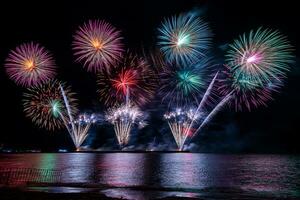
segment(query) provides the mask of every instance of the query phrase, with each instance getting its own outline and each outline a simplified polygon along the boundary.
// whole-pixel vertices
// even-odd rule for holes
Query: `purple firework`
[[[35,86],[41,83],[44,83],[53,78],[56,74],[56,68],[55,63],[50,53],[43,47],[37,43],[30,42],[32,43],[25,43],[18,46],[15,50],[11,50],[6,61],[5,66],[8,76],[9,74],[10,79],[15,80],[16,84],[21,85],[26,87]]]
[[[219,81],[219,85],[218,87],[219,91],[222,95],[226,95],[232,92],[233,97],[231,101],[229,101],[229,105],[234,107],[236,111],[241,110],[245,110],[251,111],[252,108],[256,108],[260,106],[267,106],[267,102],[273,99],[272,95],[274,92],[278,92],[280,88],[283,84],[281,78],[274,79],[270,82],[263,85],[263,86],[255,80],[247,77],[236,76],[231,72],[229,67],[225,65],[225,69],[222,72],[223,77]]]
[[[102,20],[90,20],[79,27],[74,36],[73,47],[74,53],[77,62],[82,62],[84,66],[89,71],[93,71],[97,72],[105,67],[106,68],[112,66],[122,58],[123,50],[122,38],[119,31],[114,27],[110,24]]]

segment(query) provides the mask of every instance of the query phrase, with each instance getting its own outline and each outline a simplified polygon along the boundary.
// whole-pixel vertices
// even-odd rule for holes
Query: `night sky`
[[[72,36],[79,25],[90,19],[105,19],[122,31],[126,47],[137,53],[141,53],[143,49],[150,50],[154,48],[156,41],[156,29],[163,18],[195,9],[201,12],[210,25],[214,33],[214,51],[221,52],[219,47],[231,42],[240,34],[262,26],[279,30],[286,35],[295,48],[296,61],[280,93],[274,96],[275,101],[269,102],[268,108],[261,107],[251,112],[235,112],[227,108],[219,114],[201,134],[194,138],[189,148],[194,151],[225,153],[229,152],[256,153],[300,153],[300,137],[299,118],[300,120],[299,54],[298,27],[300,15],[296,1],[272,1],[263,5],[261,1],[226,1],[174,0],[122,1],[110,0],[104,1],[100,0],[94,1],[86,0],[76,3],[71,1],[67,3],[48,1],[22,1],[18,2],[10,1],[0,3],[0,20],[1,26],[0,49],[0,56],[1,68],[0,72],[1,108],[1,119],[0,144],[5,144],[6,147],[25,148],[35,148],[50,151],[60,148],[72,148],[72,143],[66,130],[50,132],[38,128],[23,114],[22,95],[26,88],[16,86],[7,76],[3,66],[9,50],[24,42],[35,41],[40,43],[53,53],[58,69],[58,79],[68,82],[76,93],[80,103],[80,111],[103,111],[103,106],[99,101],[96,91],[96,76],[85,71],[80,64],[75,63],[71,48]],[[144,149],[152,145],[162,150],[175,147],[174,141],[157,111],[151,112],[150,125],[144,130],[134,135],[129,145],[137,149]],[[116,148],[116,140],[110,126],[104,125],[91,129],[91,136],[87,139],[86,144],[94,148]],[[155,102],[148,107],[155,108]]]

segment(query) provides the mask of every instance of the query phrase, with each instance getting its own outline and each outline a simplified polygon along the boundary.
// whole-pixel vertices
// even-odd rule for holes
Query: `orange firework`
[[[84,23],[83,26],[80,26],[79,29],[74,36],[73,46],[74,54],[77,58],[76,59],[77,62],[82,62],[88,71],[94,71],[96,72],[103,69],[103,68],[107,68],[113,65],[122,58],[123,48],[121,41],[120,31],[116,30],[112,25],[102,20],[91,20],[87,22],[89,23]]]
[[[44,83],[53,78],[56,74],[56,67],[53,59],[49,52],[42,47],[38,44],[32,42],[30,43],[26,43],[19,46],[14,50],[10,52],[6,60],[5,67],[8,74],[11,79],[15,81],[18,85],[27,86],[34,86],[41,83]]]

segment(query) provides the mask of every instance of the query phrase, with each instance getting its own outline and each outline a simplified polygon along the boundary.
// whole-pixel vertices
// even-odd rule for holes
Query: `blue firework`
[[[166,18],[158,29],[159,34],[158,37],[158,44],[167,61],[172,62],[176,62],[182,64],[189,64],[197,62],[200,58],[205,56],[205,52],[209,49],[211,45],[212,33],[207,23],[194,13],[186,13],[178,16],[174,16],[170,18]]]

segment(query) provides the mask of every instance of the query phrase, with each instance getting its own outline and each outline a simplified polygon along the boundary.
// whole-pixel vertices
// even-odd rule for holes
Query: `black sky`
[[[52,150],[60,147],[63,148],[72,146],[65,131],[51,133],[35,127],[29,119],[25,118],[21,101],[24,88],[18,87],[7,76],[3,66],[9,50],[21,43],[31,41],[39,42],[52,52],[59,68],[58,79],[67,81],[78,94],[81,110],[95,109],[101,109],[96,92],[96,81],[95,76],[85,71],[79,64],[75,64],[71,49],[72,35],[78,26],[89,19],[105,19],[121,30],[124,37],[126,47],[136,52],[141,52],[141,49],[153,48],[155,41],[156,28],[164,17],[195,9],[201,11],[211,26],[215,35],[214,40],[216,49],[220,46],[230,42],[240,34],[261,26],[276,29],[287,35],[294,47],[297,60],[299,56],[298,26],[300,17],[296,1],[236,1],[164,0],[133,1],[117,0],[87,0],[78,2],[28,1],[0,1],[0,12],[1,33],[0,42],[0,62],[1,118],[0,144],[22,148],[41,148],[45,150]],[[269,103],[268,108],[260,108],[251,112],[237,113],[228,109],[219,114],[209,127],[199,136],[193,139],[197,150],[211,152],[272,152],[293,153],[300,152],[299,137],[300,102],[299,85],[299,62],[297,61],[289,74],[286,84],[281,93],[275,96],[275,101]],[[156,138],[160,144],[171,138],[161,133],[163,123],[158,120],[159,116],[152,116],[158,125],[150,127],[135,139],[136,143],[146,144]],[[113,136],[107,127],[94,130],[90,141],[92,146],[98,147],[115,143]]]

